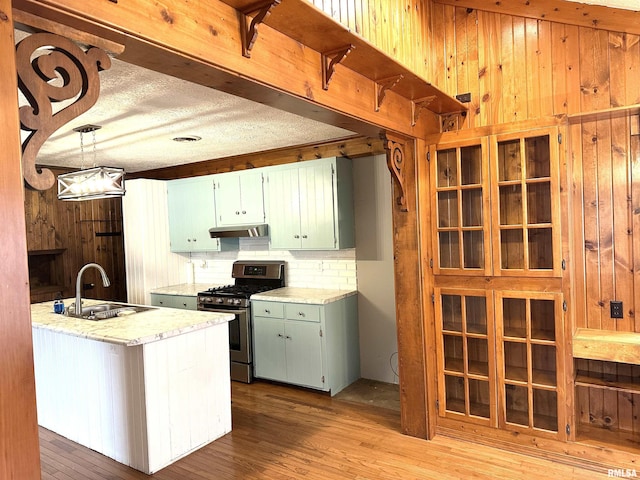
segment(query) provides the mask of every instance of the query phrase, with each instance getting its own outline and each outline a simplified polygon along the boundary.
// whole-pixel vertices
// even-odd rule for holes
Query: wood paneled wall
[[[103,287],[99,273],[94,269],[89,269],[83,276],[83,284],[92,283],[96,286],[92,289],[83,291],[83,297],[126,301],[126,289],[123,227],[122,220],[122,203],[120,199],[109,199],[78,202],[64,202],[57,199],[56,188],[43,191],[25,190],[25,209],[28,251],[31,269],[46,257],[50,258],[56,271],[55,278],[60,287],[37,285],[42,282],[32,280],[31,303],[52,300],[59,291],[64,298],[75,296],[76,274],[84,264],[94,262],[104,267],[111,281],[111,286],[107,288]],[[53,169],[55,174],[62,173],[59,169]]]
[[[425,78],[429,80],[429,57],[428,53],[430,49],[428,31],[425,27],[428,23],[431,0],[309,0],[312,4],[355,32],[397,61]]]

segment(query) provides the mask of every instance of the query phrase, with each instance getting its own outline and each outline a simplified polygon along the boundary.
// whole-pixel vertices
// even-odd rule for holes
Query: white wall
[[[373,157],[360,158],[353,161],[354,173],[354,199],[356,226],[356,265],[359,291],[358,302],[360,337],[361,377],[392,383],[398,383],[397,370],[397,346],[394,277],[391,175],[386,165],[386,158],[383,154]]]

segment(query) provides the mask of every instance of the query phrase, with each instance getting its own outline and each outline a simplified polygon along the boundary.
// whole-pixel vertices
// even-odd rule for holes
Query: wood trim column
[[[12,5],[10,0],[0,0],[0,104],[0,153],[0,208],[2,223],[0,232],[0,309],[0,478],[28,480],[41,478],[38,432],[36,413],[35,388],[31,326],[24,202],[18,111],[17,83],[13,29]]]
[[[407,139],[403,144],[402,170],[404,187],[402,191],[398,182],[393,181],[393,205],[392,209],[394,236],[394,260],[396,303],[396,315],[398,350],[398,360],[401,412],[401,427],[404,434],[422,438],[428,438],[428,426],[426,396],[425,340],[423,322],[419,235],[418,226],[416,142],[412,139]],[[404,194],[406,209],[395,200]]]

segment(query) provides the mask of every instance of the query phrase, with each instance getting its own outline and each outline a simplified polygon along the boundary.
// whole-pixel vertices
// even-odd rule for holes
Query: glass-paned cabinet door
[[[497,426],[493,312],[493,298],[491,293],[484,290],[476,290],[444,288],[435,288],[436,325],[437,336],[439,416],[467,420],[472,422],[493,426]]]
[[[565,428],[563,388],[559,388],[559,384],[564,376],[563,351],[564,353],[562,295],[558,293],[495,291],[495,313],[496,317],[499,414],[499,427],[514,430],[526,430],[553,437],[565,437]]]
[[[494,274],[507,275],[561,276],[559,161],[560,154],[557,127],[510,134],[493,136],[491,140],[491,157],[493,213],[493,252]]]
[[[430,148],[431,173],[435,187],[433,206],[435,228],[433,228],[434,242],[436,249],[434,268],[435,274],[457,273],[485,275],[491,270],[489,230],[491,214],[489,205],[488,146],[487,138],[466,143],[458,143],[454,145],[441,144]]]

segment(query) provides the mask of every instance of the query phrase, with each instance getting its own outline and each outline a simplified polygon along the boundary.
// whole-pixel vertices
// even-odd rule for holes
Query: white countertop
[[[210,288],[218,286],[218,285],[207,284],[203,283],[183,283],[185,284],[180,284],[163,287],[154,288],[149,293],[155,294],[176,295],[187,296],[191,296],[195,297],[199,292],[207,290]]]
[[[321,289],[313,288],[286,287],[252,295],[251,300],[273,301],[282,302],[313,304],[325,304],[337,301],[350,296],[358,294],[356,290]]]
[[[77,336],[99,341],[130,346],[139,345],[228,322],[236,317],[232,314],[196,311],[160,307],[126,316],[97,321],[81,319],[53,313],[53,302],[31,304],[32,327],[50,330],[70,335]],[[94,305],[106,302],[98,300],[83,299],[83,305]],[[65,298],[64,302],[67,307],[76,300]]]

